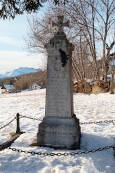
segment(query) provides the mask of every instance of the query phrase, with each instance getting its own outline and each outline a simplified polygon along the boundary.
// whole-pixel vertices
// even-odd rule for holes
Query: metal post
[[[20,115],[21,114],[17,113],[16,118],[17,125],[16,130],[17,135],[18,134],[21,133],[20,128],[20,123],[19,118],[20,120]]]

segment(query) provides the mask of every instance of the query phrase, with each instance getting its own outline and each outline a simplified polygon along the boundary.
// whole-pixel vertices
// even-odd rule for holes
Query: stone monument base
[[[65,149],[79,149],[80,147],[80,131],[79,120],[75,117],[70,118],[52,117],[45,117],[42,123],[40,123],[39,127],[39,131],[37,135],[37,142],[38,146],[50,147],[54,148]]]

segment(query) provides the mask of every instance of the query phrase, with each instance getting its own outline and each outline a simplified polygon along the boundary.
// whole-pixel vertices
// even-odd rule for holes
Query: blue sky
[[[40,54],[31,54],[27,49],[27,47],[24,38],[27,37],[28,27],[27,20],[27,15],[19,15],[21,16],[15,16],[17,17],[13,20],[11,19],[4,20],[0,19],[0,74],[3,73],[7,72],[19,67],[31,67],[38,68],[43,66],[43,58],[44,56]],[[28,16],[29,17],[31,18],[31,15]]]

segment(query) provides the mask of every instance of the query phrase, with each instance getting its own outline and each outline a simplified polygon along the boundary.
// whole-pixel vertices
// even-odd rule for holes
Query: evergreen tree
[[[50,1],[48,0],[0,0],[0,18],[6,19],[8,18],[12,18],[14,19],[16,15],[19,15],[24,13],[25,12],[29,13],[33,12],[37,12],[35,11],[39,10],[39,8],[43,6],[44,3]],[[61,2],[62,3],[64,3],[68,0],[53,0],[54,4],[57,5]]]

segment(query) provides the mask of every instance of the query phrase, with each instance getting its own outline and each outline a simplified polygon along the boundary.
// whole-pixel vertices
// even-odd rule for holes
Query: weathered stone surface
[[[43,122],[39,125],[40,131],[38,140],[38,144],[41,146],[44,146],[56,148],[62,148],[75,149],[80,147],[80,140],[79,136],[80,130],[79,126],[79,122],[76,118],[76,122],[74,118],[62,118],[50,117],[46,117],[48,118],[44,118]]]
[[[60,27],[62,27],[62,22],[59,27],[60,28],[54,38],[50,40],[50,41],[46,46],[48,53],[47,77],[46,96],[46,102],[45,117],[42,122],[39,126],[38,141],[38,145],[43,146],[48,146],[58,148],[68,148],[72,149],[75,148],[79,148],[80,140],[80,133],[79,120],[72,117],[73,113],[73,100],[72,91],[71,70],[71,57],[69,57],[72,44],[70,44],[66,38],[66,36],[62,29]]]

